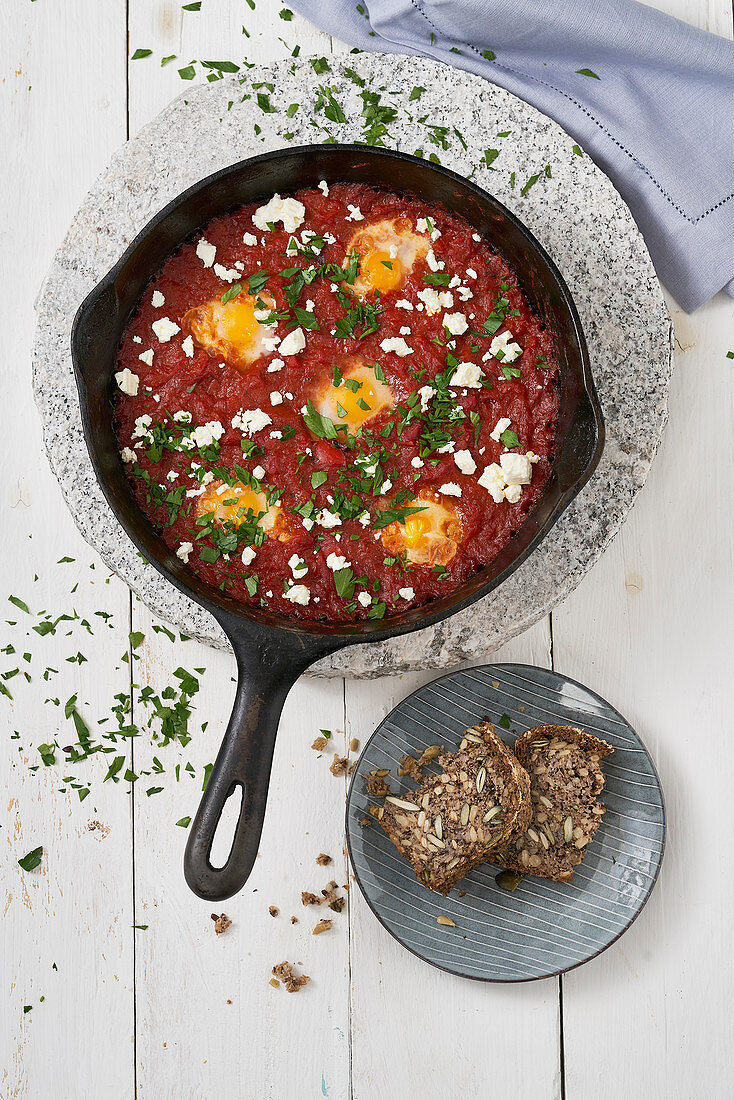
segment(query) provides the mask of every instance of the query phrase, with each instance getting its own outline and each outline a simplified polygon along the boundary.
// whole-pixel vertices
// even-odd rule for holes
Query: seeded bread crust
[[[532,820],[492,854],[492,861],[506,868],[556,881],[567,881],[572,878],[574,867],[582,862],[587,846],[594,838],[606,809],[596,796],[604,789],[605,780],[600,764],[601,759],[613,751],[610,745],[578,728],[552,725],[529,729],[516,741],[513,751],[530,776],[532,808]]]
[[[488,720],[484,719],[464,732],[458,751],[441,754],[437,759],[444,772],[422,778],[417,789],[396,796],[388,795],[382,807],[372,807],[372,812],[395,847],[411,863],[419,880],[427,887],[445,895],[476,866],[486,861],[495,847],[506,843],[511,835],[526,828],[531,816],[530,781],[525,769],[504,743]]]

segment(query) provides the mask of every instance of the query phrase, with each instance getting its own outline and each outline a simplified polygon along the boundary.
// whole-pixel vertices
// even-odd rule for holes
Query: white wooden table
[[[2,767],[7,787],[0,814],[2,953],[0,1096],[38,1100],[229,1098],[529,1097],[533,1100],[716,1100],[734,1095],[730,988],[732,983],[731,737],[734,594],[733,399],[734,302],[722,296],[689,318],[671,303],[677,336],[669,427],[651,476],[621,534],[569,601],[495,656],[553,666],[604,694],[630,719],[650,747],[662,777],[669,816],[668,850],[658,888],[634,928],[608,952],[564,979],[495,988],[450,977],[419,962],[396,944],[371,916],[357,889],[331,932],[314,938],[299,892],[324,886],[332,869],[315,866],[317,852],[331,853],[339,882],[348,882],[343,845],[344,779],[335,779],[309,746],[321,727],[333,728],[338,751],[354,737],[364,741],[384,713],[432,672],[376,682],[303,681],[292,691],[282,722],[259,864],[243,893],[224,906],[234,925],[215,937],[208,907],[186,890],[180,866],[186,832],[174,823],[195,810],[203,766],[212,759],[230,706],[234,660],[191,642],[173,644],[78,536],[46,463],[30,387],[33,301],[49,260],[84,193],[113,151],[183,89],[176,69],[193,58],[270,59],[300,43],[302,55],[346,49],[302,21],[278,19],[282,0],[204,0],[200,13],[182,11],[180,0],[15,0],[0,12],[3,229],[0,256],[3,352],[0,376],[2,511],[0,557],[2,618],[19,622],[2,628],[0,672],[21,666],[31,674],[3,681],[15,699],[0,698]],[[167,783],[158,796],[102,780],[108,760],[94,760],[92,794],[83,802],[60,791],[63,769],[36,766],[38,741],[71,740],[62,705],[74,692],[89,718],[109,714],[116,693],[130,691],[129,631],[146,634],[133,666],[135,683],[164,687],[177,667],[203,668],[192,741],[185,755],[166,749]],[[658,0],[668,13],[731,37],[732,0]],[[9,593],[54,616],[75,609],[95,633],[76,622],[43,638],[29,630],[36,620],[5,601]],[[300,961],[313,982],[293,997],[268,985],[273,963]],[[23,872],[16,859],[42,843],[45,855],[38,872]],[[198,778],[172,782],[173,759],[193,761]],[[143,736],[131,749],[137,771],[155,754]],[[147,61],[127,61],[137,47],[154,51]],[[87,663],[66,661],[81,650]]]

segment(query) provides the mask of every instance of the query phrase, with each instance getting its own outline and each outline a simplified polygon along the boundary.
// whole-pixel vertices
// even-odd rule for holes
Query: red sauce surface
[[[453,305],[434,314],[397,308],[397,301],[417,303],[431,273],[425,256],[418,257],[399,287],[367,300],[380,308],[378,329],[359,340],[360,326],[346,340],[332,335],[335,325],[357,301],[347,281],[319,275],[299,294],[298,309],[311,300],[319,330],[304,330],[307,345],[299,355],[281,356],[275,348],[244,369],[196,344],[191,358],[182,349],[186,326],[166,342],[158,341],[151,324],[164,316],[180,326],[187,310],[225,295],[230,286],[195,254],[199,237],[172,256],[149,285],[121,342],[117,371],[127,368],[140,378],[137,395],[117,394],[116,415],[120,448],[134,449],[135,460],[124,463],[138,502],[173,550],[192,542],[187,568],[244,602],[305,619],[346,620],[389,615],[446,594],[495,557],[523,522],[550,473],[558,406],[556,353],[550,335],[531,311],[512,271],[487,240],[475,240],[469,224],[416,200],[355,185],[331,184],[328,196],[315,189],[296,194],[307,212],[295,238],[307,230],[336,238],[316,255],[285,256],[290,235],[280,223],[265,233],[253,225],[254,205],[213,221],[201,233],[216,249],[216,262],[231,270],[238,261],[245,294],[249,276],[268,272],[263,289],[278,310],[277,335],[282,338],[298,325],[285,295],[294,269],[333,264],[342,268],[353,233],[383,219],[406,218],[414,232],[418,218],[430,218],[441,235],[429,243],[449,278],[457,275],[473,296],[463,301],[453,288]],[[354,433],[338,432],[336,441],[315,437],[300,410],[333,384],[334,365],[346,366],[351,355],[379,365],[394,402]],[[278,530],[288,541],[266,536],[247,567],[241,562],[249,527],[211,519],[199,522],[200,481],[207,471],[237,479],[236,467],[249,473],[261,466],[265,473],[255,485],[264,491],[280,490]],[[408,507],[421,490],[456,511],[461,530],[455,555],[445,567],[412,564],[387,552],[379,522],[384,509]],[[452,453],[438,453],[415,392],[448,370],[447,361],[479,363],[487,385],[479,388],[448,387],[464,417],[441,423],[457,450],[468,450],[478,467],[472,475],[460,472]],[[510,450],[539,456],[517,503],[496,503],[477,479],[509,447],[489,436],[502,417],[509,418],[519,443]],[[483,361],[494,336],[481,328],[505,298],[495,335],[508,329],[523,350],[507,379],[497,358]],[[334,498],[339,492],[370,515],[368,526],[345,514],[336,529],[305,525],[299,508],[317,516]],[[218,442],[203,448],[171,449],[181,434],[215,421],[225,428]],[[354,467],[355,457],[379,453],[380,477],[393,483],[388,493],[371,493],[374,482]],[[239,411],[260,409],[273,421],[249,438],[231,422]],[[464,313],[471,328],[447,346],[444,313]],[[379,346],[407,326],[412,354],[402,357]],[[326,560],[332,553],[348,559],[351,576],[341,573],[342,596]],[[284,589],[303,583],[310,594],[306,606],[288,601]],[[147,413],[154,440],[135,438],[135,420]],[[309,571],[295,578],[288,563],[297,554]],[[448,497],[437,492],[446,483],[460,486],[461,497]],[[360,207],[364,221],[347,220],[350,204]],[[172,419],[177,412],[191,413],[190,426]],[[152,291],[163,293],[165,305],[153,308]],[[268,365],[282,357],[285,367],[268,373]],[[282,404],[271,405],[272,391],[285,395]],[[326,480],[312,488],[312,474],[326,474]],[[356,600],[360,592],[370,593],[368,608]],[[243,233],[255,234],[256,245],[243,244]],[[152,348],[152,366],[138,357]],[[414,590],[411,598],[398,595],[401,588]],[[272,438],[273,430],[291,438]]]

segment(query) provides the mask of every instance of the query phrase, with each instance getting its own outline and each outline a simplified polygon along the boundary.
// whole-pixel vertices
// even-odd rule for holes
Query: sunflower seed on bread
[[[417,789],[386,796],[383,806],[371,809],[386,834],[398,850],[412,865],[420,881],[427,887],[445,895],[472,869],[489,858],[492,850],[499,844],[504,844],[513,833],[526,828],[531,816],[530,781],[524,768],[506,746],[489,721],[485,719],[464,732],[458,751],[443,753],[437,758],[443,772],[422,777]]]
[[[490,859],[500,866],[522,873],[559,881],[572,879],[574,869],[582,860],[600,825],[606,807],[597,799],[606,782],[599,761],[614,750],[608,743],[574,727],[547,725],[529,729],[516,741],[513,751],[530,776],[532,807],[532,820],[523,828],[519,828],[508,842],[498,846]]]

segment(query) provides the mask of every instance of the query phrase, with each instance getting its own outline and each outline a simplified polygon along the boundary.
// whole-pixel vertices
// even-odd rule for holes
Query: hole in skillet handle
[[[210,902],[223,901],[242,889],[254,866],[263,825],[275,742],[282,709],[289,690],[304,670],[315,661],[347,643],[343,635],[313,635],[277,626],[263,627],[239,615],[217,609],[216,616],[230,639],[237,662],[237,685],[232,713],[222,743],[189,833],[184,859],[184,873],[187,884],[197,896]],[[215,840],[219,859],[228,825],[217,835],[224,813],[226,822],[231,822],[238,789],[242,792],[228,856],[221,866],[215,866],[212,857]]]
[[[225,802],[214,835],[209,857],[211,865],[215,870],[219,870],[225,866],[229,859],[232,852],[236,827],[241,813],[244,796],[244,787],[238,783],[234,783]]]

